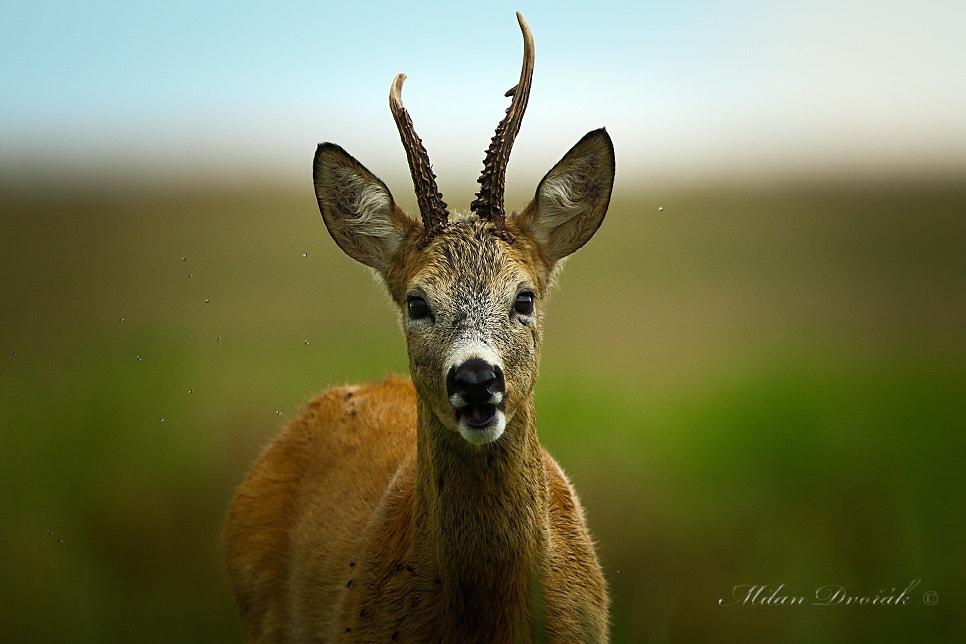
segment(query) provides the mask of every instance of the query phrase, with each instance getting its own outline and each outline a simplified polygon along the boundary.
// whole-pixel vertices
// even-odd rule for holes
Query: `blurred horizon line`
[[[752,189],[773,186],[815,185],[966,184],[966,154],[918,151],[880,156],[839,155],[795,154],[789,149],[740,155],[734,162],[723,158],[720,151],[702,157],[681,155],[662,166],[632,153],[621,155],[618,140],[616,195],[647,189],[650,184],[666,189],[729,186]],[[68,191],[89,189],[144,190],[175,188],[191,189],[298,189],[311,187],[311,155],[314,143],[306,145],[301,163],[279,156],[256,159],[221,154],[165,155],[148,160],[128,153],[90,156],[82,161],[75,152],[58,158],[36,151],[0,152],[0,189],[7,191]],[[477,190],[476,179],[482,166],[482,149],[478,165],[470,162],[470,156],[438,155],[446,160],[433,163],[443,195],[471,195]],[[412,186],[402,149],[356,157],[383,180],[401,203],[406,203]],[[515,151],[518,160],[511,159],[508,170],[508,193],[530,192],[559,158],[545,151],[525,155]]]

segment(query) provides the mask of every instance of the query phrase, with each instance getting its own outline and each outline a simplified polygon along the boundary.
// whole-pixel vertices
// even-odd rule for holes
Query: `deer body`
[[[606,641],[608,634],[606,587],[577,497],[557,463],[539,446],[533,404],[545,298],[560,261],[591,238],[605,215],[613,180],[613,147],[603,129],[589,133],[543,178],[531,204],[508,218],[502,210],[502,171],[528,95],[533,42],[521,17],[525,42],[524,72],[510,109],[486,157],[503,165],[480,179],[483,188],[471,214],[450,218],[437,191],[425,152],[400,101],[401,74],[390,99],[410,163],[423,218],[422,224],[399,210],[385,185],[337,145],[321,144],[316,153],[314,176],[320,209],[329,232],[344,252],[378,272],[398,310],[407,342],[411,379],[391,378],[379,384],[330,390],[313,400],[264,453],[242,485],[229,512],[224,537],[229,572],[248,641],[437,641],[441,642]]]

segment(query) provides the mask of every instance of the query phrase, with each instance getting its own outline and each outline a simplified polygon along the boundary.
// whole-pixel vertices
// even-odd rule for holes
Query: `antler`
[[[516,15],[522,32],[524,43],[524,51],[522,68],[519,83],[505,94],[513,97],[505,117],[499,124],[486,152],[483,171],[478,181],[482,187],[469,207],[482,219],[489,220],[494,224],[494,233],[511,243],[514,237],[505,229],[504,193],[506,168],[513,142],[519,131],[528,100],[531,86],[534,61],[534,47],[532,34],[521,13],[517,11]]]
[[[435,180],[436,176],[432,170],[427,151],[416,133],[411,119],[402,102],[401,96],[402,86],[406,76],[403,72],[396,76],[391,88],[389,99],[391,110],[404,147],[411,172],[418,204],[424,226],[424,239],[428,240],[435,236],[447,226],[448,220],[447,204],[443,201]]]

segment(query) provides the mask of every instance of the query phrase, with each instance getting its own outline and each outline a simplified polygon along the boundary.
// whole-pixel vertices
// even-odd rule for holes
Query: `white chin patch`
[[[480,445],[492,442],[498,439],[504,432],[506,425],[506,418],[502,411],[497,410],[491,422],[483,427],[475,427],[467,423],[465,419],[461,419],[458,424],[458,430],[461,436],[468,442],[473,444]]]

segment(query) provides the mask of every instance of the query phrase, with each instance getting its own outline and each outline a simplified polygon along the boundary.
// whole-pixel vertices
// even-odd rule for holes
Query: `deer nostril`
[[[478,365],[467,365],[462,368],[457,370],[454,378],[458,386],[469,389],[474,388],[481,388],[489,386],[496,378],[494,371],[486,363]]]
[[[447,393],[450,398],[457,395],[467,404],[482,404],[492,402],[495,396],[503,395],[505,385],[502,371],[499,366],[493,365],[479,358],[473,358],[450,370],[447,376]]]

